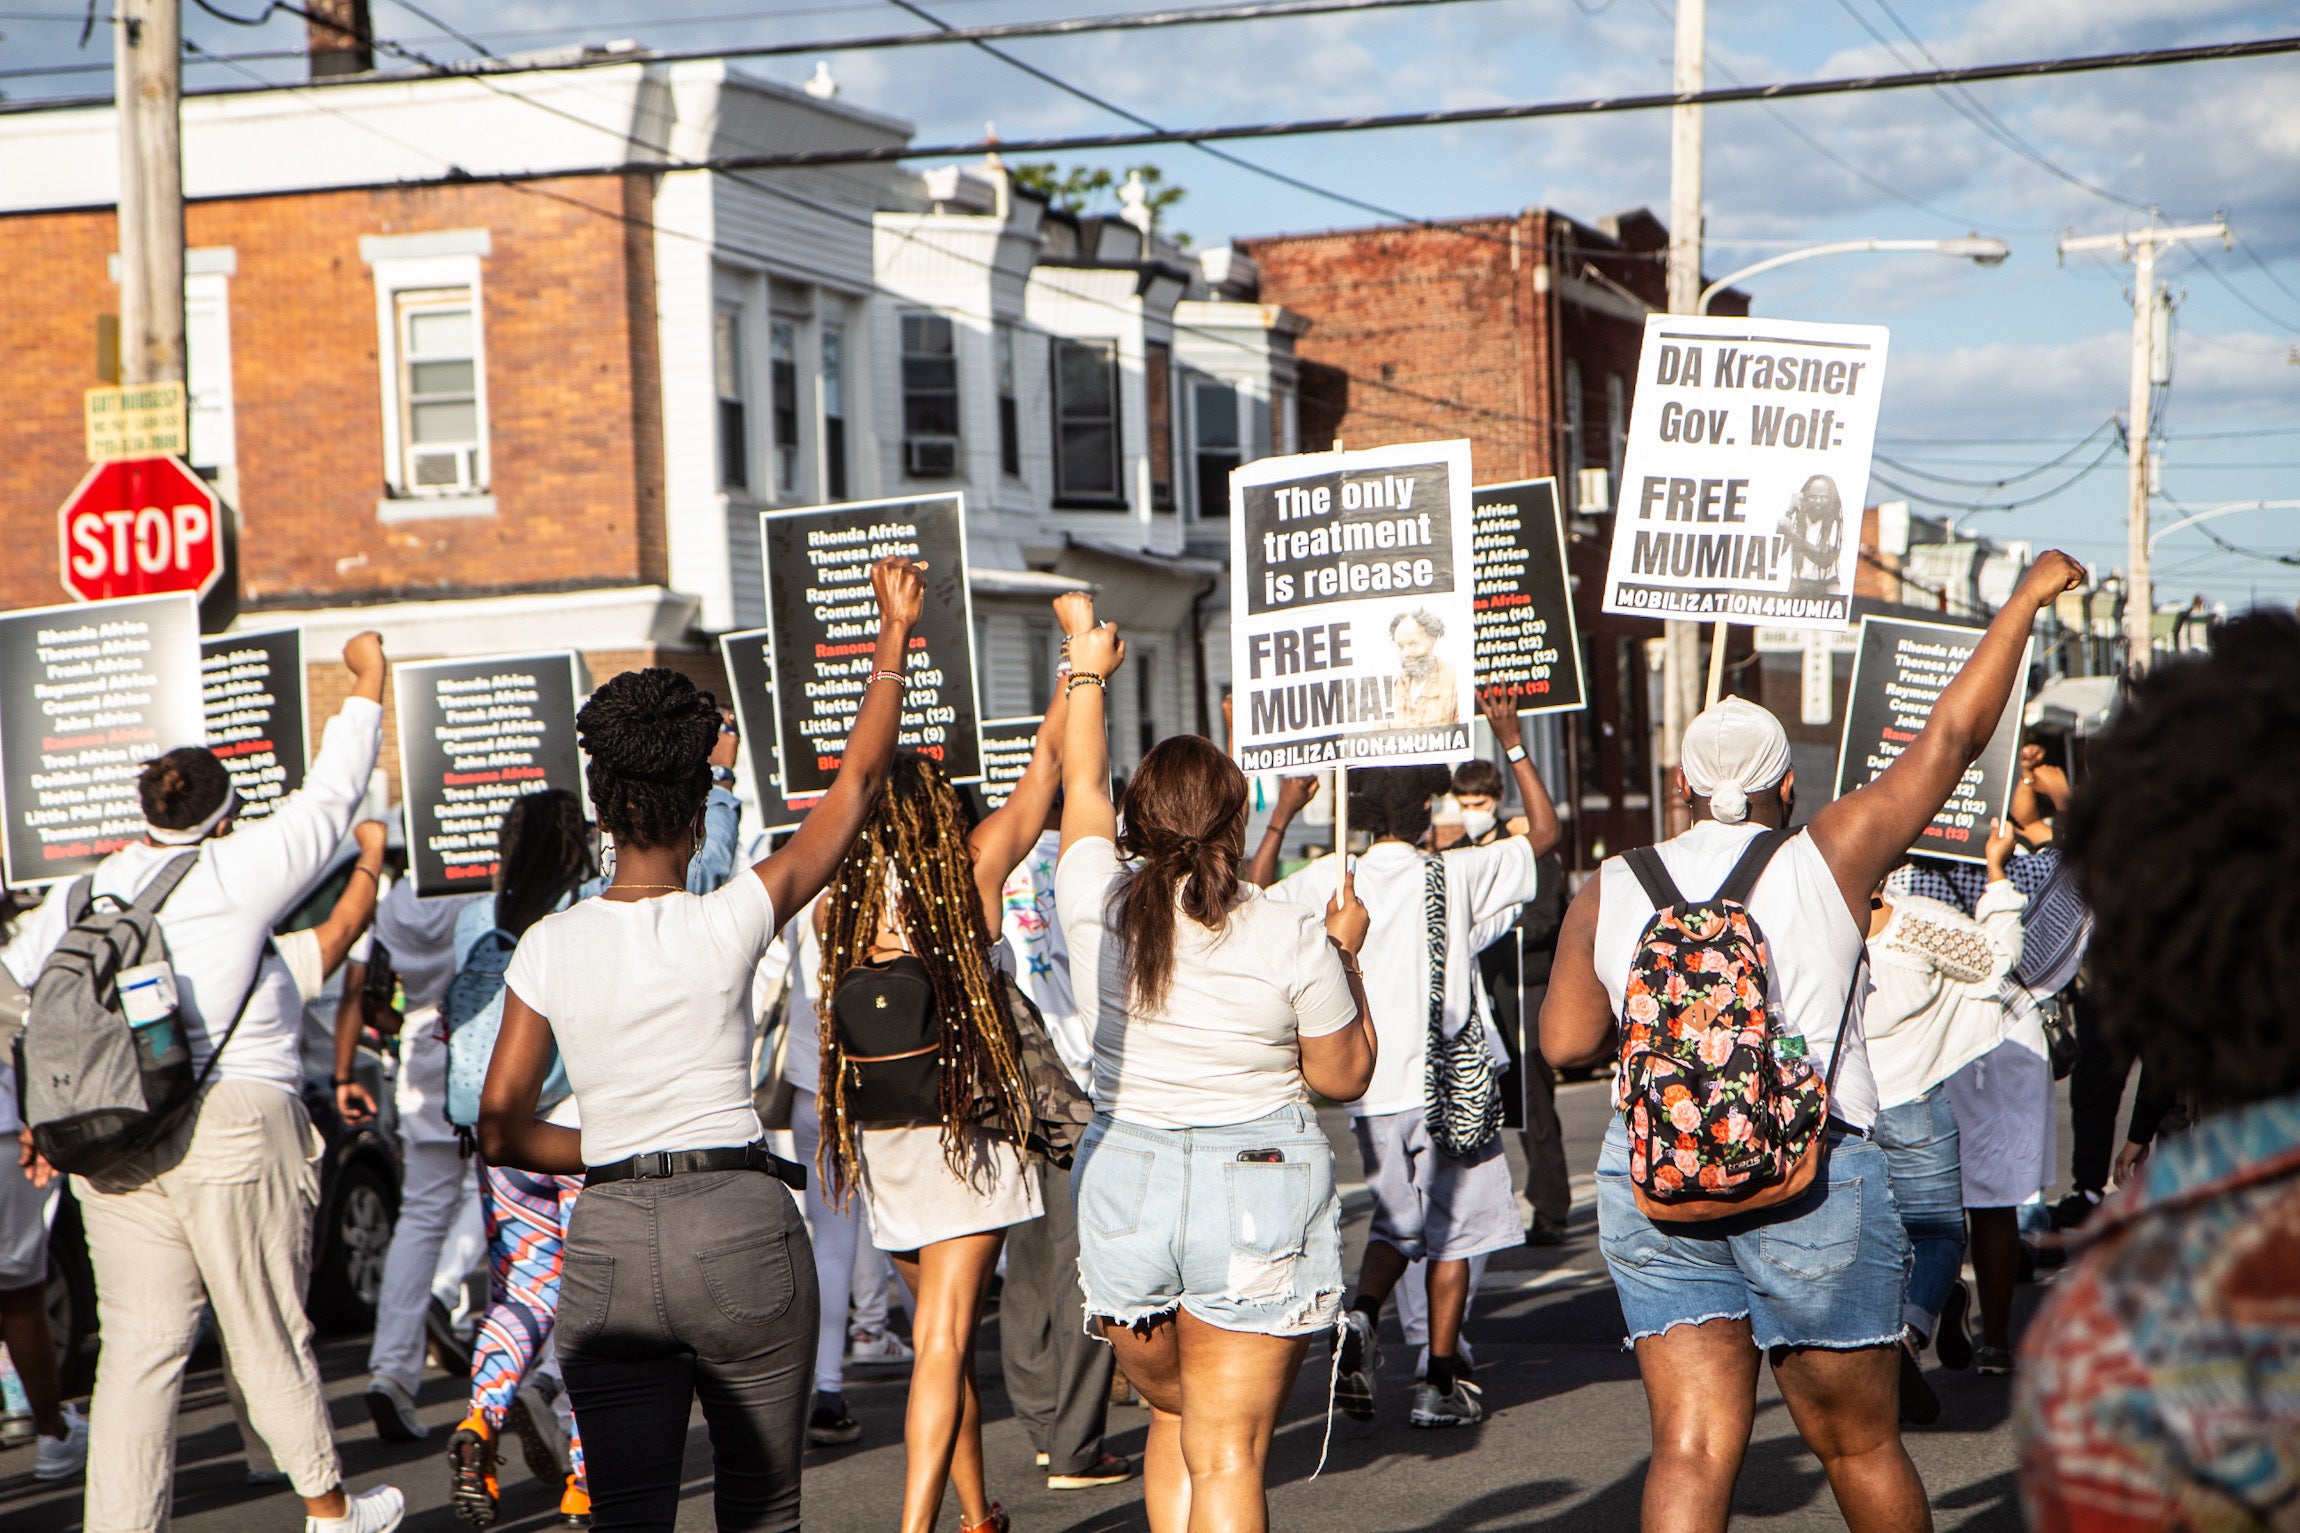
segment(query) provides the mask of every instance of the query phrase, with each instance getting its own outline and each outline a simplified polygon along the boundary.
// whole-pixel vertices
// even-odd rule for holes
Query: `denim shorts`
[[[1899,1339],[1910,1249],[1893,1196],[1884,1152],[1866,1137],[1830,1130],[1822,1169],[1812,1188],[1793,1202],[1745,1216],[1699,1224],[1655,1225],[1636,1206],[1629,1175],[1627,1131],[1617,1116],[1607,1131],[1598,1167],[1597,1194],[1601,1245],[1632,1341],[1712,1319],[1749,1319],[1757,1347],[1850,1349],[1891,1343]]]
[[[1079,1271],[1086,1315],[1138,1326],[1180,1308],[1224,1330],[1279,1336],[1311,1335],[1331,1328],[1339,1318],[1343,1285],[1339,1211],[1330,1146],[1311,1108],[1298,1104],[1245,1124],[1177,1130],[1144,1127],[1097,1114],[1082,1140],[1071,1179],[1080,1239]],[[1241,1154],[1275,1151],[1283,1160],[1241,1159]]]

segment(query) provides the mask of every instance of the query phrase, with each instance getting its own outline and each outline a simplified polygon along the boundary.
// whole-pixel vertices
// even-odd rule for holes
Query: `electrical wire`
[[[1986,493],[2034,478],[2062,465],[2079,453],[2103,432],[2115,429],[2117,422],[2112,417],[2104,421],[2085,437],[2052,459],[2016,473],[1990,480],[1979,480],[1941,474],[1897,459],[1880,452],[1874,454],[1875,460],[1886,464],[1897,471],[1935,482],[1978,489]]]
[[[1955,500],[1908,487],[1872,470],[1870,479],[1899,496],[1927,504],[1977,514],[2018,510],[2055,498],[2098,470],[2117,450],[2119,443],[2113,439],[2103,445],[2102,452],[2084,467],[2051,488],[2023,498],[1999,504],[1983,504],[1978,500]]]

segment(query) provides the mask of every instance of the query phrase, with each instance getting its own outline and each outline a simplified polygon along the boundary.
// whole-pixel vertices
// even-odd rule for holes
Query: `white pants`
[[[299,1100],[274,1086],[225,1079],[208,1088],[188,1125],[153,1152],[99,1182],[75,1177],[95,1277],[103,1344],[91,1409],[91,1449],[86,1478],[85,1526],[92,1533],[145,1533],[168,1526],[182,1377],[207,1306],[212,1304],[232,1374],[257,1430],[300,1496],[320,1497],[340,1485],[341,1474],[303,1302],[310,1266],[322,1144]]]
[[[476,1159],[465,1160],[454,1140],[403,1142],[404,1171],[398,1215],[384,1267],[367,1369],[372,1377],[390,1380],[413,1393],[419,1383],[425,1355],[426,1317],[443,1248],[466,1212],[477,1210]]]
[[[817,1347],[815,1387],[819,1393],[839,1393],[843,1388],[843,1368],[848,1336],[848,1296],[853,1300],[855,1327],[880,1331],[887,1324],[889,1263],[886,1255],[865,1237],[863,1209],[859,1192],[842,1213],[827,1200],[822,1177],[814,1172],[820,1129],[815,1093],[799,1089],[794,1096],[789,1157],[809,1167],[808,1187],[802,1205],[812,1241],[819,1289],[822,1298]]]

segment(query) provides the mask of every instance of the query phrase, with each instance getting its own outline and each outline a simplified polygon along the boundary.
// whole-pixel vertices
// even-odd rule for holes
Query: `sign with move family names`
[[[1653,313],[1647,317],[1614,525],[1602,611],[1640,616],[1826,629],[1847,627],[1889,334],[1885,327]]]
[[[6,880],[13,888],[44,884],[86,873],[111,852],[144,835],[145,823],[137,785],[143,763],[171,749],[204,742],[196,597],[186,592],[0,613],[0,813],[5,815]]]
[[[563,651],[543,654],[402,663],[393,667],[406,841],[411,875],[421,896],[483,892],[497,871],[498,836],[504,811],[512,799],[552,787],[584,794],[575,727],[579,681],[576,655]]]
[[[872,672],[878,622],[869,569],[880,558],[899,555],[926,562],[924,606],[910,639],[898,746],[933,760],[952,783],[978,780],[982,773],[963,497],[952,493],[761,513],[760,519],[768,608],[771,669],[777,681],[774,715],[784,798],[809,798],[828,791]]]
[[[1256,460],[1231,473],[1233,750],[1246,773],[1291,772],[1338,763],[1370,766],[1458,761],[1473,752],[1475,623],[1472,605],[1470,450],[1465,440]]]
[[[1520,715],[1581,710],[1586,699],[1566,561],[1565,536],[1555,478],[1472,488],[1476,634],[1475,669],[1477,687],[1504,686],[1516,700]]]
[[[1851,678],[1834,792],[1838,798],[1875,780],[1923,730],[1936,700],[1981,641],[1982,628],[1869,616],[1862,619]],[[2035,646],[2032,638],[2024,651],[2019,672],[2024,681],[2014,689],[1984,751],[1967,770],[1942,809],[1911,846],[1911,853],[1981,863],[1990,820],[2006,815],[2013,787],[2028,670]]]
[[[766,833],[794,829],[820,798],[819,793],[795,800],[784,796],[775,721],[776,693],[769,631],[763,628],[723,634],[720,642],[743,748],[750,764],[753,790],[762,814],[761,830]]]
[[[1043,721],[1043,714],[987,720],[981,724],[983,774],[980,790],[984,802],[991,811],[1001,807],[1027,770],[1035,752],[1036,738]]]
[[[249,821],[269,816],[279,800],[302,786],[308,763],[308,709],[302,631],[294,628],[266,632],[232,633],[201,641],[202,679],[207,745],[226,766],[241,804],[236,818]]]

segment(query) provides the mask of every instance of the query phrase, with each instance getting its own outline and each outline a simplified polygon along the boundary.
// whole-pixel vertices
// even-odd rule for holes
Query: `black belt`
[[[772,1153],[761,1142],[743,1146],[667,1152],[645,1152],[614,1163],[586,1168],[586,1185],[597,1185],[631,1179],[663,1179],[684,1173],[754,1170],[776,1177],[795,1192],[803,1192],[808,1184],[806,1167]]]

